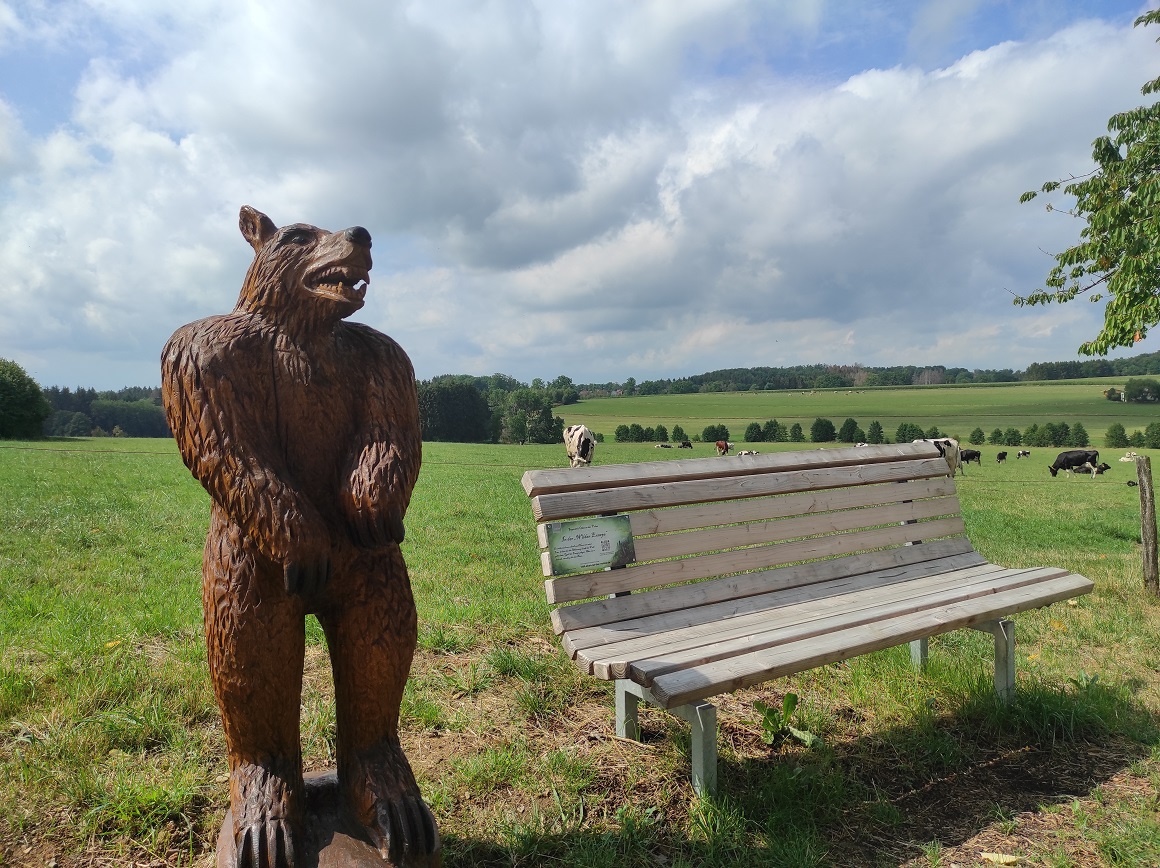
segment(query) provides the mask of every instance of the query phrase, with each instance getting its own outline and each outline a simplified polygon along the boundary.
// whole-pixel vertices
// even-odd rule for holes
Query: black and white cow
[[[962,463],[965,465],[966,463],[973,462],[981,466],[981,453],[979,450],[971,449],[962,449],[960,454]]]
[[[1064,470],[1071,474],[1078,471],[1090,473],[1092,478],[1097,474],[1100,464],[1098,450],[1077,449],[1061,452],[1049,468],[1052,477],[1056,477],[1060,470]]]
[[[1019,459],[1026,457],[1030,457],[1030,450],[1019,450],[1016,457]]]
[[[564,442],[571,467],[577,467],[589,465],[593,459],[596,442],[594,435],[585,425],[580,424],[568,426],[564,432]]]
[[[688,440],[684,440],[680,442],[677,448],[686,449],[692,449],[693,447],[692,443]]]
[[[996,459],[998,463],[1004,463],[1008,455],[1008,451],[1002,451],[997,454]]]
[[[958,442],[952,438],[921,438],[912,441],[916,443],[925,442],[932,443],[938,450],[947,463],[949,470],[948,476],[953,478],[961,467],[961,452]]]

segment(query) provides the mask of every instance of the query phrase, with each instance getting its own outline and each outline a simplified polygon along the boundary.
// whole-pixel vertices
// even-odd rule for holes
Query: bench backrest
[[[921,563],[957,555],[972,556],[946,461],[929,442],[885,445],[529,471],[521,479],[538,525],[547,597],[549,603],[573,603],[556,609],[552,616],[556,632],[732,599],[894,567],[921,572]],[[546,525],[552,522],[615,513],[629,514],[637,562],[622,568],[552,577]],[[641,589],[657,589],[644,594],[606,598]]]

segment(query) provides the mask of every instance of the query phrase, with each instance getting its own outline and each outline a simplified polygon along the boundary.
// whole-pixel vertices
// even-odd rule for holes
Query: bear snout
[[[360,226],[354,226],[345,230],[344,235],[346,240],[357,245],[364,246],[368,248],[372,246],[370,233],[364,228]]]

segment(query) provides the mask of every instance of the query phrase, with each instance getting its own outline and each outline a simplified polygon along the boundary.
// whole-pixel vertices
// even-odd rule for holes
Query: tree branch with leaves
[[[1146,337],[1148,329],[1160,323],[1160,102],[1112,115],[1108,122],[1108,134],[1094,140],[1092,156],[1097,168],[1083,177],[1045,182],[1039,191],[1029,191],[1020,197],[1021,203],[1059,191],[1076,199],[1071,207],[1063,210],[1049,203],[1048,210],[1063,211],[1083,221],[1079,243],[1053,256],[1056,263],[1047,276],[1044,287],[1014,301],[1019,306],[1067,302],[1085,294],[1093,304],[1106,299],[1103,327],[1093,340],[1082,343],[1078,351],[1085,355],[1101,355],[1116,347],[1130,346]],[[1160,23],[1160,8],[1137,17],[1134,26]],[[1144,84],[1140,91],[1145,96],[1160,92],[1160,77]]]

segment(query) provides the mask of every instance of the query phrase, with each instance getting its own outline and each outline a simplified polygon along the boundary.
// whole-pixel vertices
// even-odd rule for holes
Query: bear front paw
[[[368,548],[381,547],[392,543],[402,544],[405,537],[405,528],[402,515],[397,506],[391,506],[385,511],[379,510],[357,509],[352,516],[351,525],[356,541],[361,545]]]
[[[287,593],[306,596],[314,594],[322,590],[329,581],[331,574],[331,565],[329,557],[324,554],[312,559],[304,559],[289,561],[284,566],[284,580]]]

